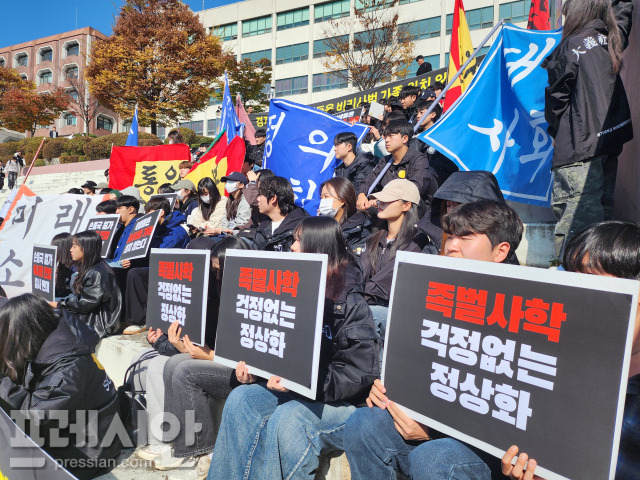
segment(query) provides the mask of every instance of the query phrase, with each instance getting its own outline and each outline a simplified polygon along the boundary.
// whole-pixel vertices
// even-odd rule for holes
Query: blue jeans
[[[375,407],[356,410],[346,423],[344,431],[344,447],[350,466],[352,480],[396,479],[397,471],[415,480],[491,480],[492,470],[499,471],[499,460],[478,451],[452,438],[439,438],[424,442],[413,442],[405,441],[395,428],[392,417],[387,411]],[[492,463],[491,469],[487,462]]]
[[[267,389],[264,383],[240,386],[232,391],[226,402],[207,480],[250,479],[313,479],[319,463],[319,455],[343,449],[342,437],[345,422],[356,408],[345,402],[325,403],[303,399],[296,394],[276,392]]]

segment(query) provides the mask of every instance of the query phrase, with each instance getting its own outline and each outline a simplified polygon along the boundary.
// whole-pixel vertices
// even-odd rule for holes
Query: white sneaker
[[[142,448],[137,451],[137,456],[141,458],[146,460],[153,461],[157,456],[172,452],[171,445],[163,445],[148,445]]]
[[[130,326],[124,329],[123,334],[126,335],[132,335],[137,334],[143,332],[147,330],[147,326],[145,325],[130,325]]]
[[[199,459],[194,469],[188,472],[184,475],[179,477],[177,476],[169,476],[168,479],[171,480],[205,480],[208,474],[210,468],[211,462],[211,458],[207,455],[202,455]]]
[[[174,469],[179,467],[186,468],[191,468],[195,467],[200,457],[176,457],[172,456],[173,450],[162,454],[154,458],[152,465],[154,469],[164,471]]]

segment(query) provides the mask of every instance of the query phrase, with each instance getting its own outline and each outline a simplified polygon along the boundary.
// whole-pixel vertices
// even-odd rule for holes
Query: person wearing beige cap
[[[192,181],[187,179],[182,179],[175,184],[171,186],[171,189],[178,192],[178,199],[180,202],[179,210],[188,217],[198,205],[198,200],[196,187]]]
[[[411,181],[404,179],[395,179],[386,184],[382,190],[371,195],[377,200],[378,218],[386,223],[386,227],[371,235],[367,241],[365,249],[361,255],[361,265],[363,269],[365,281],[365,298],[370,306],[381,338],[384,339],[395,257],[397,251],[407,249],[416,233],[416,225],[419,219],[418,207],[421,197],[417,186]]]

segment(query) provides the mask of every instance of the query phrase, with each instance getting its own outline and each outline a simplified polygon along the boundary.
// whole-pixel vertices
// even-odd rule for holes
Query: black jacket
[[[416,77],[427,73],[432,71],[432,66],[430,62],[424,61],[419,67],[416,73]]]
[[[336,300],[325,299],[324,324],[320,357],[317,400],[327,403],[342,400],[358,405],[364,402],[374,381],[380,375],[379,352],[379,340],[371,312],[362,295],[362,271],[355,265],[350,263],[344,272],[344,284],[340,294]]]
[[[542,64],[548,73],[549,85],[545,91],[545,118],[549,124],[548,132],[555,140],[552,168],[586,160],[600,155],[617,156],[621,152],[623,144],[633,137],[630,110],[622,80],[619,75],[613,73],[607,45],[608,30],[604,22],[598,19],[590,22],[581,30],[564,39]],[[613,4],[622,40],[626,46],[631,25],[632,0],[613,0]]]
[[[387,244],[386,237],[384,234],[375,245],[372,237],[360,255],[360,264],[364,273],[365,285],[365,289],[364,294],[368,304],[373,305],[389,305],[395,258],[395,254],[392,258],[390,250],[391,244]],[[371,266],[371,252],[376,249],[380,252],[377,265]],[[411,244],[403,246],[406,248],[399,247],[397,251],[402,250],[406,250]]]
[[[77,315],[84,322],[95,330],[101,338],[118,332],[120,328],[120,319],[122,311],[122,295],[113,272],[104,261],[99,261],[85,276],[80,294],[73,293],[60,301],[59,306]]]
[[[297,207],[287,215],[275,232],[272,233],[272,223],[271,218],[260,223],[255,233],[254,242],[259,250],[276,251],[289,252],[291,246],[294,242],[293,233],[298,224],[309,215],[303,208]]]
[[[358,190],[358,186],[369,174],[375,167],[378,161],[372,156],[364,154],[358,154],[352,163],[347,167],[343,162],[335,168],[335,176],[345,178],[351,181],[357,192]]]
[[[115,459],[119,454],[122,447],[117,435],[109,445],[100,446],[114,418],[118,415],[119,407],[117,394],[113,384],[102,367],[95,358],[91,345],[75,336],[65,321],[61,320],[56,330],[47,337],[36,358],[28,364],[24,379],[20,384],[15,384],[7,377],[0,377],[0,399],[15,410],[44,412],[44,417],[40,422],[40,433],[45,442],[43,447],[54,459],[99,460]],[[95,423],[97,430],[90,435],[88,431],[83,431],[81,436],[71,427],[82,424],[76,421],[77,411],[84,412],[86,422],[89,410],[96,411],[97,419]],[[69,423],[58,428],[59,420],[50,417],[48,413],[57,410],[69,413]],[[98,469],[87,468],[74,470],[70,468],[71,472],[79,478],[91,478],[98,473]],[[68,439],[68,446],[54,445],[55,434],[61,439]],[[91,435],[97,435],[98,445],[92,447]]]
[[[342,232],[344,237],[352,251],[357,254],[358,248],[363,249],[367,239],[371,233],[372,229],[372,223],[368,215],[363,212],[359,211],[344,221],[341,226]]]

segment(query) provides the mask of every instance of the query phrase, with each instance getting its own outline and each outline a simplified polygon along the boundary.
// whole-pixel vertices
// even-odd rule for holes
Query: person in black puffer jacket
[[[35,439],[44,439],[43,449],[78,478],[87,480],[105,472],[105,466],[113,467],[122,447],[120,436],[115,435],[113,440],[102,445],[114,420],[120,422],[118,397],[113,384],[93,354],[93,348],[82,336],[78,336],[65,320],[58,320],[52,308],[43,300],[32,294],[25,294],[11,299],[0,308],[0,406],[16,419],[29,411],[31,419],[40,417],[37,425],[27,420],[25,431]],[[68,423],[58,416],[60,412],[68,414]],[[95,420],[87,421],[88,411],[96,415]],[[96,426],[96,432],[87,430]]]

